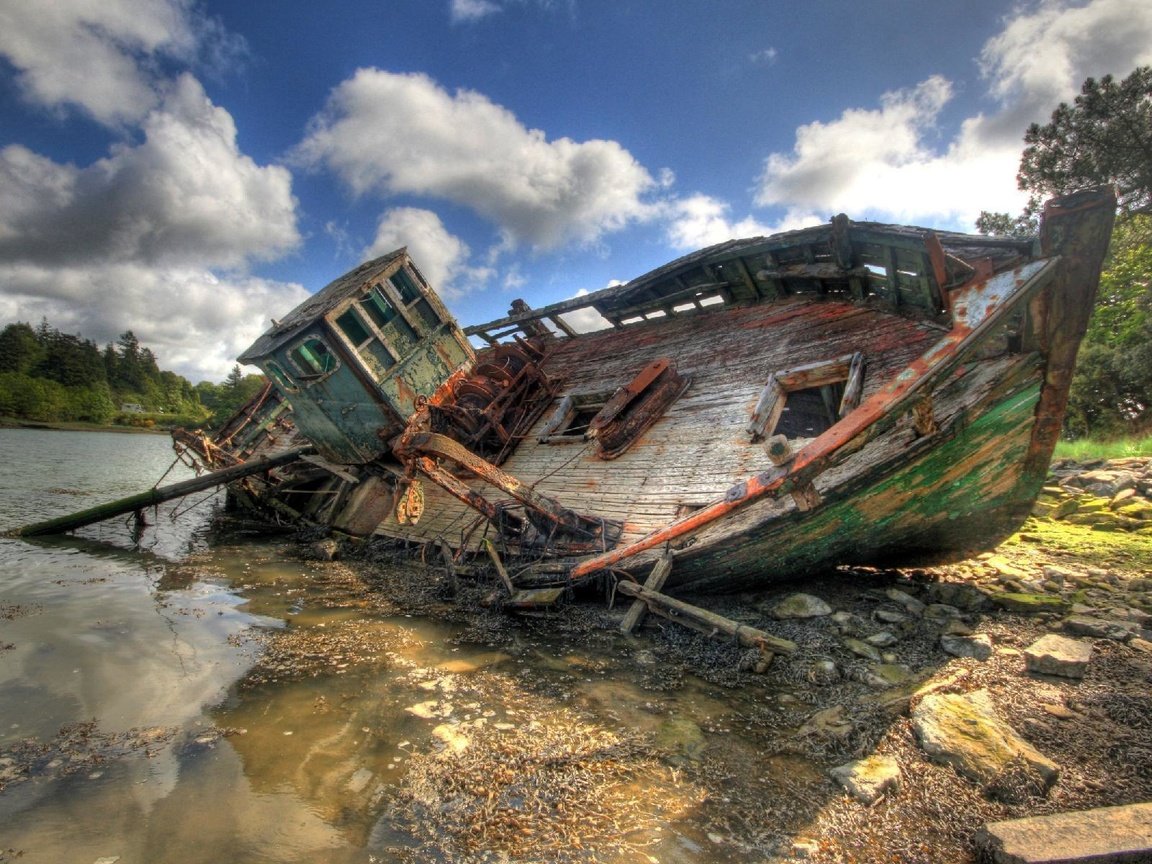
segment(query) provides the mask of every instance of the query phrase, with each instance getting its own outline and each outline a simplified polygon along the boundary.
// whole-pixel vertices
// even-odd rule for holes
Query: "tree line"
[[[0,329],[0,416],[47,423],[66,422],[151,426],[155,424],[197,426],[216,418],[226,418],[264,383],[260,375],[243,375],[238,365],[221,385],[205,381],[195,385],[174,372],[159,369],[157,356],[129,330],[102,348],[83,336],[63,333],[44,320],[36,327],[19,321]]]
[[[1087,79],[1072,104],[1060,103],[1047,124],[1032,124],[1024,134],[1025,145],[1017,177],[1018,186],[1030,196],[1021,215],[983,212],[977,223],[978,230],[991,234],[1027,235],[1036,231],[1039,211],[1045,199],[1092,186],[1111,185],[1117,190],[1119,211],[1092,318],[1080,350],[1066,414],[1065,431],[1068,438],[1142,436],[1152,432],[1152,67],[1139,67],[1121,81],[1110,75]]]

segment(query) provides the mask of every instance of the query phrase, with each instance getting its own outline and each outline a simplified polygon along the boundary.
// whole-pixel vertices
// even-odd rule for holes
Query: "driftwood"
[[[797,648],[795,643],[763,632],[757,629],[743,625],[717,614],[629,581],[620,581],[617,585],[617,590],[628,596],[634,597],[644,602],[649,610],[669,619],[711,634],[723,634],[733,638],[746,647],[752,647],[779,654],[792,654]]]
[[[202,476],[163,487],[150,489],[144,492],[71,514],[23,526],[11,532],[11,536],[39,536],[65,533],[80,527],[127,513],[138,512],[160,503],[227,483],[297,461],[313,450],[310,446],[295,449],[270,457],[263,457],[208,473]]]

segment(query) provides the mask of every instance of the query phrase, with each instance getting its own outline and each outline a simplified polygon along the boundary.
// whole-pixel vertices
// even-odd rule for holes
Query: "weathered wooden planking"
[[[753,444],[745,428],[761,391],[773,371],[862,351],[865,356],[864,394],[873,392],[939,337],[936,329],[873,309],[845,303],[792,299],[783,303],[747,308],[719,308],[692,319],[673,318],[647,328],[642,338],[626,341],[617,333],[592,334],[560,342],[544,364],[547,372],[563,379],[561,398],[565,393],[611,393],[647,364],[666,356],[694,377],[692,386],[633,447],[613,462],[598,460],[589,444],[540,444],[533,428],[503,469],[575,510],[625,522],[623,542],[629,542],[674,519],[684,507],[699,506],[719,496],[737,479],[764,469],[768,463],[761,446]],[[400,526],[386,519],[379,532],[423,541],[441,536],[456,545],[476,515],[426,481],[426,513],[418,526]],[[546,411],[536,426],[545,426],[552,412]]]

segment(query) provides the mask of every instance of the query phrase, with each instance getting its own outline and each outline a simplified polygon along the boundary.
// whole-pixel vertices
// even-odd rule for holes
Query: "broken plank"
[[[486,538],[483,542],[483,544],[494,565],[501,580],[510,595],[516,594],[516,588],[506,570],[494,545],[491,540]]]
[[[663,555],[655,565],[645,581],[644,589],[659,593],[671,572],[673,560],[673,554],[670,547],[666,546]],[[640,623],[647,609],[646,603],[641,599],[635,599],[620,625],[621,632],[627,634],[632,632]]]
[[[617,584],[617,591],[644,601],[649,610],[680,623],[705,627],[709,632],[726,635],[735,639],[743,646],[759,648],[778,654],[792,654],[798,649],[795,643],[766,633],[757,629],[743,625],[717,614],[661,593],[647,589],[633,582],[622,581]]]

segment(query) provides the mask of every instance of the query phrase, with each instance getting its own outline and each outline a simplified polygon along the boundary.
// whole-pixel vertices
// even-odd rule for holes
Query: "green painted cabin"
[[[426,283],[404,248],[362,264],[310,297],[277,322],[238,358],[241,363],[257,365],[283,392],[293,408],[295,422],[324,458],[342,464],[364,464],[390,452],[390,439],[403,430],[419,396],[430,396],[455,370],[475,359],[471,347],[449,312]]]

